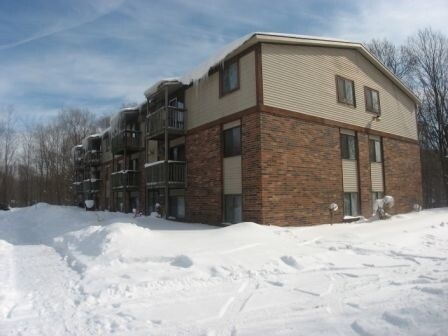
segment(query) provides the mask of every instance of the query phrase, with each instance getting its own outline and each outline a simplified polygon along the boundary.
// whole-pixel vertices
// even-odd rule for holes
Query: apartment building
[[[107,151],[105,134],[101,135],[102,145],[98,207],[127,212],[134,208],[141,209],[146,213],[153,211],[156,203],[161,204],[169,217],[187,221],[220,224],[244,221],[280,225],[306,225],[330,222],[329,205],[334,202],[340,206],[333,220],[342,221],[345,216],[371,216],[373,201],[387,194],[395,197],[395,212],[410,212],[414,204],[421,203],[420,155],[416,121],[416,110],[419,100],[405,85],[359,43],[285,34],[253,33],[234,42],[223,52],[182,78],[161,80],[145,91],[146,102],[136,108],[120,110],[112,119],[108,137],[112,144]],[[84,144],[73,149],[86,157],[89,146]],[[97,179],[96,170],[89,166],[90,182]],[[84,191],[84,197],[91,196]]]

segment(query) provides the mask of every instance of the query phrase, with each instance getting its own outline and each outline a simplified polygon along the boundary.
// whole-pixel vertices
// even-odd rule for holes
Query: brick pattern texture
[[[186,194],[186,220],[193,222],[217,224],[222,222],[222,192],[223,194],[222,173],[221,126],[214,126],[212,127],[186,136],[187,181]]]
[[[385,193],[394,197],[395,204],[392,210],[393,213],[402,213],[412,211],[414,203],[422,204],[422,186],[421,173],[420,150],[419,145],[396,140],[388,138],[383,138],[383,149],[385,176]]]
[[[242,185],[243,193],[242,197],[243,207],[243,220],[246,221],[261,223],[263,222],[262,213],[262,202],[261,171],[261,147],[260,114],[256,113],[252,113],[242,118]]]
[[[308,225],[320,223],[329,223],[331,219],[328,208],[331,203],[336,202],[340,207],[333,220],[338,222],[342,220],[343,198],[342,169],[340,151],[340,136],[338,128],[315,124],[291,118],[262,113],[261,118],[261,134],[262,194],[262,223],[267,224],[273,224],[282,226],[295,225]]]
[[[359,192],[360,210],[360,214],[367,218],[371,216],[373,211],[372,202],[371,173],[370,168],[369,145],[369,140],[368,135],[363,133],[357,132],[358,161],[358,174],[359,178],[358,183]]]

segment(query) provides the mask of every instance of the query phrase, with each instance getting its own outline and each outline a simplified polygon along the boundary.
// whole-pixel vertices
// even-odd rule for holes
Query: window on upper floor
[[[379,92],[376,90],[366,87],[364,87],[364,91],[366,108],[367,111],[374,113],[378,115],[381,113],[380,104]]]
[[[382,162],[381,147],[381,143],[379,140],[375,139],[369,139],[369,150],[370,162]]]
[[[239,65],[238,60],[234,60],[234,61],[227,63],[221,71],[220,74],[220,96],[223,96],[234,91],[239,89]]]
[[[349,105],[355,107],[356,105],[355,97],[354,82],[351,80],[338,76],[336,76],[336,80],[337,92],[338,102],[341,103]]]
[[[241,128],[242,127],[238,126],[223,131],[223,153],[224,157],[230,157],[234,156],[241,155]]]
[[[357,159],[356,150],[356,137],[352,135],[345,134],[341,134],[341,155],[342,159],[351,160],[355,160]]]

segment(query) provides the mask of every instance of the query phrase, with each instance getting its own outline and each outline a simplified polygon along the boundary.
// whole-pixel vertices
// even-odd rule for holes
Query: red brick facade
[[[331,219],[328,207],[334,201],[342,208],[343,191],[342,182],[342,172],[339,141],[339,129],[291,118],[262,113],[261,118],[262,202],[262,218],[264,224],[287,225],[307,225],[321,223],[329,223]],[[342,212],[337,211],[334,221],[342,221]]]
[[[242,152],[242,164],[243,214],[243,220],[246,221],[261,223],[263,222],[262,213],[262,194],[263,192],[261,182],[261,131],[260,133],[261,121],[260,114],[256,113],[243,116],[241,124],[242,126],[242,142],[241,146]]]
[[[204,130],[198,131],[193,134],[187,134],[185,144],[186,148],[187,170],[186,203],[186,220],[194,222],[217,224],[222,222],[222,196],[223,190],[222,181],[221,126],[214,126]]]
[[[283,226],[292,225],[309,225],[323,223],[330,223],[331,219],[328,207],[334,201],[340,206],[333,219],[336,223],[343,220],[343,188],[340,146],[340,128],[268,113],[251,113],[242,117],[242,158],[243,220]],[[186,142],[188,167],[187,208],[187,219],[194,222],[217,223],[222,222],[222,182],[221,129],[218,125],[187,136]],[[411,212],[413,203],[421,203],[421,186],[419,146],[410,142],[383,137],[385,181],[385,193],[394,197],[396,202],[394,212]],[[372,213],[372,198],[368,134],[357,131],[360,211],[363,216],[370,217]]]
[[[364,133],[358,132],[357,135],[358,159],[358,174],[359,178],[358,182],[359,192],[360,214],[367,218],[371,217],[373,210],[373,206],[371,182],[371,167],[369,153],[369,139],[368,135]]]
[[[395,205],[393,209],[393,213],[400,213],[412,211],[413,204],[417,203],[422,205],[422,186],[421,173],[420,150],[419,145],[388,138],[383,138],[383,149],[385,177],[385,193],[394,197],[395,201]]]

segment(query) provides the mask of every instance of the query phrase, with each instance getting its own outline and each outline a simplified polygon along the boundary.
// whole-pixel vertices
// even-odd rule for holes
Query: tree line
[[[409,37],[403,45],[395,45],[386,39],[380,40],[374,39],[366,44],[367,48],[398,77],[410,87],[421,100],[417,115],[417,122],[421,152],[423,199],[423,207],[438,207],[447,205],[448,186],[448,45],[448,38],[444,35],[429,28],[426,28]]]
[[[28,205],[38,202],[47,202],[57,204],[70,204],[73,198],[71,193],[72,181],[71,149],[89,135],[97,132],[108,125],[108,117],[98,118],[88,110],[76,108],[64,109],[47,125],[40,124],[18,131],[14,107],[4,107],[0,112],[0,202],[15,205]],[[401,45],[397,45],[386,39],[373,39],[364,45],[386,66],[415,92],[421,101],[417,115],[418,130],[421,149],[422,174],[424,207],[447,206],[448,184],[448,37],[427,27],[409,38]]]
[[[31,205],[37,202],[46,202],[54,204],[71,204],[73,199],[72,189],[73,175],[71,151],[74,146],[81,143],[82,139],[91,134],[95,133],[108,126],[108,117],[97,117],[87,109],[71,108],[62,110],[47,124],[38,124],[31,127],[25,127],[18,124],[14,107],[7,107],[0,111],[0,155],[3,159],[0,168],[0,203],[16,206],[22,206]]]

